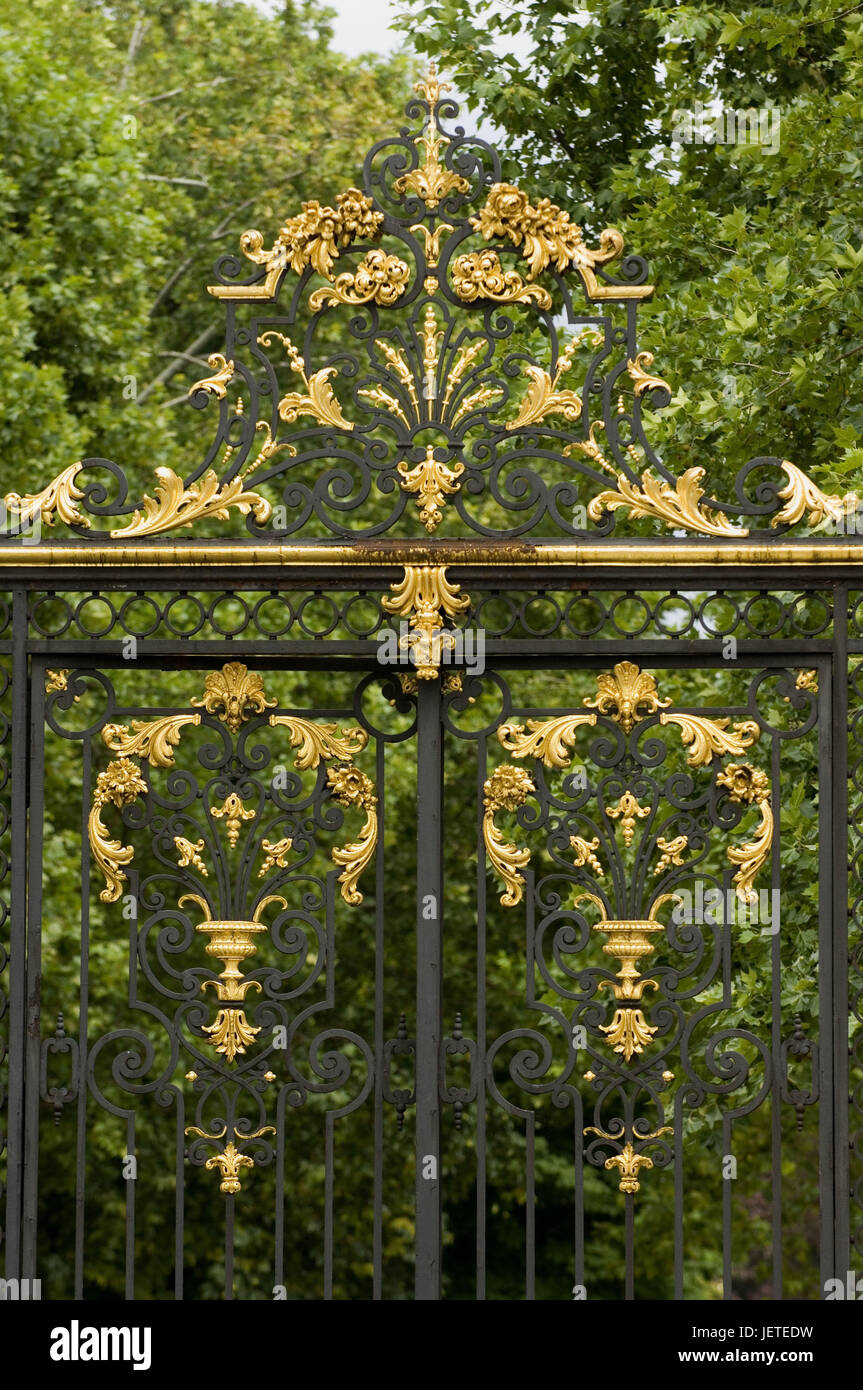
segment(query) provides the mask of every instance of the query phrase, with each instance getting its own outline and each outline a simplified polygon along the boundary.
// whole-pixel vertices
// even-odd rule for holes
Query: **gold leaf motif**
[[[204,1167],[208,1170],[218,1169],[221,1175],[220,1190],[224,1195],[234,1195],[241,1190],[239,1175],[241,1168],[254,1168],[254,1160],[238,1150],[232,1139],[225,1147],[223,1151],[213,1156],[205,1162]],[[223,1138],[227,1131],[226,1126],[217,1134],[210,1134],[196,1126],[189,1126],[183,1131],[187,1135],[191,1134],[209,1141]],[[238,1136],[244,1141],[261,1137],[264,1133],[275,1133],[274,1126],[267,1125],[247,1135]]]
[[[800,468],[785,459],[781,466],[789,480],[786,486],[777,492],[777,496],[783,499],[785,506],[771,519],[771,526],[776,527],[782,524],[792,525],[799,522],[808,509],[808,526],[816,527],[826,520],[836,523],[843,517],[855,513],[860,505],[860,497],[851,491],[843,496],[825,494]]]
[[[338,276],[331,288],[321,288],[311,294],[309,300],[310,309],[315,313],[326,306],[339,304],[356,305],[375,303],[387,308],[396,303],[407,287],[411,271],[405,261],[380,249],[375,249],[368,252],[355,272],[346,272]]]
[[[175,836],[173,842],[178,854],[178,866],[182,868],[191,866],[197,869],[204,877],[208,876],[208,872],[204,862],[200,856],[200,851],[204,850],[204,839],[199,840],[193,843],[187,838],[180,836]]]
[[[103,743],[112,751],[128,757],[134,756],[145,759],[154,767],[170,767],[174,765],[173,749],[179,744],[182,729],[188,725],[196,726],[200,724],[201,715],[184,713],[157,717],[148,721],[132,720],[133,734],[129,733],[128,726],[110,723],[105,725],[101,735]]]
[[[501,303],[535,303],[540,309],[551,309],[552,299],[548,291],[537,285],[526,284],[517,271],[504,271],[497,252],[488,249],[486,251],[467,253],[457,257],[453,265],[452,287],[459,299],[466,303],[472,303],[479,299],[488,299]]]
[[[766,773],[748,764],[729,764],[716,776],[716,784],[727,788],[732,801],[748,805],[757,803],[761,818],[753,840],[738,847],[732,846],[727,849],[727,856],[730,862],[739,866],[733,879],[738,897],[743,901],[750,904],[757,901],[757,893],[753,886],[756,876],[770,855],[773,841],[774,822],[770,799],[770,784]]]
[[[248,1024],[244,1010],[235,1008],[219,1009],[212,1025],[202,1025],[202,1031],[209,1035],[209,1040],[216,1052],[224,1055],[229,1064],[233,1062],[237,1054],[244,1054],[249,1046],[253,1045],[256,1037],[262,1028]]]
[[[605,877],[605,872],[593,851],[599,848],[600,844],[599,838],[595,837],[589,842],[578,836],[570,836],[570,845],[576,852],[574,859],[575,867],[590,867],[597,877]]]
[[[290,731],[290,747],[299,749],[293,766],[301,771],[317,767],[320,762],[335,758],[347,762],[367,745],[368,733],[356,725],[343,730],[335,723],[319,724],[295,715],[270,715],[269,722],[272,727],[287,727]]]
[[[128,758],[122,757],[111,762],[103,772],[99,773],[88,819],[88,837],[93,858],[104,875],[106,886],[100,893],[100,900],[106,903],[116,902],[120,897],[122,886],[127,877],[121,866],[131,864],[135,849],[109,837],[109,833],[101,818],[102,809],[108,802],[119,808],[134,803],[138,796],[146,794],[147,786],[138,767]]]
[[[225,819],[226,832],[230,848],[235,848],[238,842],[242,822],[253,820],[256,814],[254,809],[246,809],[243,800],[236,792],[232,792],[225,799],[221,807],[212,809],[211,814],[215,819]]]
[[[612,675],[603,672],[597,676],[597,698],[584,697],[583,703],[586,707],[595,709],[619,723],[626,734],[630,733],[635,724],[671,703],[671,699],[663,700],[659,698],[654,676],[642,671],[633,663],[626,661],[615,664]]]
[[[285,837],[272,844],[268,839],[262,839],[262,848],[267,854],[259,873],[258,877],[264,877],[269,869],[276,867],[283,869],[287,867],[287,856],[292,846],[292,839]]]
[[[202,707],[210,714],[218,714],[220,721],[226,724],[232,733],[236,733],[250,716],[250,712],[262,715],[266,709],[275,706],[277,702],[266,698],[262,678],[254,673],[250,673],[245,665],[239,662],[229,662],[218,671],[209,673],[205,679],[204,694],[201,699],[192,698],[190,702],[194,707]]]
[[[430,269],[437,267],[440,256],[440,239],[443,234],[456,230],[451,224],[441,221],[432,229],[420,223],[411,226],[409,230],[415,234],[422,234],[424,239],[426,260]],[[436,280],[432,277],[432,285],[436,288]]]
[[[814,669],[798,668],[795,683],[796,690],[808,691],[817,694],[819,689],[817,671]],[[787,703],[791,697],[785,697]]]
[[[634,836],[636,819],[645,819],[650,813],[650,808],[641,806],[637,798],[631,791],[627,790],[621,796],[616,806],[606,808],[606,814],[613,819],[621,818],[621,828],[623,832],[624,843],[627,847],[631,846]]]
[[[69,668],[62,669],[46,669],[45,693],[65,692],[68,687]],[[73,703],[80,703],[81,695],[73,695]]]
[[[356,188],[350,188],[336,197],[337,208],[321,205],[316,201],[303,202],[300,214],[286,221],[272,247],[265,250],[263,235],[255,230],[245,231],[240,242],[243,253],[249,260],[266,268],[266,276],[261,284],[251,286],[229,285],[210,285],[207,290],[215,297],[225,299],[273,299],[282,274],[288,267],[299,275],[309,266],[328,279],[332,279],[332,265],[341,250],[356,240],[378,238],[384,214],[374,210],[371,198]]]
[[[641,1008],[621,1007],[616,1010],[610,1025],[600,1025],[600,1031],[606,1034],[607,1041],[615,1053],[621,1054],[626,1062],[630,1061],[633,1055],[642,1053],[645,1047],[651,1043],[654,1035],[657,1031],[657,1026],[648,1025]]]
[[[456,462],[453,468],[434,459],[434,446],[427,445],[425,460],[412,468],[403,460],[397,466],[398,472],[404,477],[401,486],[403,490],[417,494],[416,502],[419,509],[420,519],[428,532],[432,534],[441,520],[446,496],[459,492],[459,477],[465,472],[464,463]]]
[[[748,529],[732,525],[719,510],[699,506],[705,491],[699,484],[706,471],[701,467],[692,467],[676,480],[674,488],[666,481],[656,477],[649,468],[643,472],[641,489],[623,473],[617,476],[617,491],[608,490],[597,495],[588,503],[588,515],[595,522],[600,520],[604,511],[626,508],[631,518],[653,517],[663,521],[668,526],[693,530],[701,534],[719,536],[744,537],[749,534]]]
[[[409,429],[410,423],[398,400],[381,386],[367,388],[359,388],[356,394],[367,399],[374,405],[382,409],[403,423]]]
[[[535,207],[530,204],[527,195],[512,185],[499,183],[492,186],[479,216],[470,219],[472,226],[487,240],[506,237],[520,250],[530,265],[528,279],[532,280],[551,264],[563,274],[571,265],[579,272],[588,297],[593,300],[646,298],[653,292],[653,285],[601,285],[595,274],[596,267],[615,259],[623,250],[623,238],[619,231],[610,227],[602,231],[598,250],[584,246],[581,228],[570,221],[570,215],[544,197]]]
[[[134,511],[131,521],[125,527],[110,532],[112,540],[156,534],[173,529],[191,526],[195,521],[206,518],[229,519],[231,508],[236,508],[243,516],[251,512],[259,525],[265,524],[271,516],[272,506],[261,494],[245,491],[245,482],[242,473],[223,485],[214,469],[209,469],[200,480],[186,487],[175,471],[167,467],[157,467],[155,473],[158,483],[154,489],[155,499],[146,494],[142,499],[142,507]]]
[[[572,367],[576,351],[587,341],[592,341],[596,347],[603,342],[602,334],[591,328],[585,328],[573,337],[560,354],[554,376],[537,364],[531,363],[525,365],[523,371],[530,379],[531,383],[514,420],[507,422],[506,429],[512,431],[541,421],[550,414],[562,414],[568,421],[576,421],[582,414],[583,404],[580,395],[575,391],[559,388],[562,380]]]
[[[221,400],[226,398],[227,388],[235,372],[235,364],[233,360],[227,360],[223,354],[215,353],[208,356],[208,364],[214,371],[213,375],[201,379],[190,386],[188,394],[190,398],[198,389],[215,396]]]
[[[636,1151],[631,1141],[627,1141],[621,1148],[621,1152],[606,1159],[604,1165],[607,1171],[617,1166],[620,1175],[619,1190],[624,1194],[633,1195],[640,1190],[638,1175],[642,1168],[649,1170],[654,1167],[653,1160],[647,1155]],[[645,1141],[673,1133],[673,1126],[663,1126],[654,1132],[643,1136],[639,1135],[640,1141]],[[618,1142],[616,1137],[594,1126],[585,1128],[584,1133],[595,1133],[603,1138]]]
[[[522,898],[525,880],[520,870],[526,867],[530,860],[530,850],[505,841],[503,834],[496,826],[494,820],[495,813],[500,810],[514,811],[526,801],[528,795],[535,791],[535,785],[525,769],[504,764],[498,767],[484,784],[484,801],[483,834],[486,851],[492,865],[506,886],[500,900],[503,906],[515,906]]]
[[[79,511],[75,504],[85,496],[84,492],[76,486],[75,480],[82,467],[81,461],[68,466],[44,488],[39,492],[22,496],[13,492],[5,495],[3,502],[7,512],[18,518],[22,526],[27,526],[38,519],[50,527],[54,525],[55,512],[63,524],[90,527],[90,520]]]
[[[642,351],[637,353],[634,359],[628,359],[626,365],[628,374],[633,382],[636,398],[648,391],[660,389],[671,394],[671,387],[664,379],[649,372],[654,360],[654,356],[651,352]]]
[[[672,865],[680,867],[683,863],[682,851],[688,846],[688,836],[681,835],[669,840],[661,836],[657,836],[657,847],[663,852],[654,872],[654,876],[660,875],[664,869]]]
[[[675,712],[660,714],[660,723],[664,725],[675,724],[681,728],[681,742],[690,749],[687,761],[690,766],[702,766],[709,763],[713,755],[740,754],[760,738],[760,727],[753,721],[736,722],[733,726],[734,732],[726,732],[730,721],[728,717],[713,719],[703,716]]]
[[[331,377],[338,374],[336,366],[328,366],[308,376],[305,361],[298,353],[290,338],[274,330],[270,330],[259,336],[258,343],[268,347],[274,339],[280,341],[285,348],[292,369],[300,375],[306,388],[307,395],[296,392],[289,392],[278,402],[278,412],[281,419],[287,423],[295,423],[300,415],[310,415],[322,424],[346,430],[353,430],[353,423],[343,416],[340,405],[329,382]]]
[[[349,905],[359,905],[363,900],[363,895],[358,891],[357,884],[363,871],[375,853],[378,829],[377,800],[373,783],[363,772],[349,765],[327,769],[327,778],[335,800],[345,807],[360,807],[365,811],[366,817],[358,840],[332,849],[331,856],[334,862],[344,868],[338,880],[341,885],[341,895]]]
[[[530,734],[524,734],[524,726],[520,724],[506,723],[500,725],[496,735],[503,748],[518,758],[533,757],[541,758],[545,766],[560,768],[569,766],[571,759],[566,747],[574,747],[576,730],[583,725],[595,726],[597,714],[576,713],[542,720],[528,719],[527,724]]]

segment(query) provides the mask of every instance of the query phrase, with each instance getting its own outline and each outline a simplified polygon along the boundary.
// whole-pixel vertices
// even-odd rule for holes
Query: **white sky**
[[[327,7],[336,10],[334,47],[350,56],[368,52],[386,53],[397,47],[402,36],[396,31],[390,31],[388,27],[395,13],[391,0],[325,0]]]

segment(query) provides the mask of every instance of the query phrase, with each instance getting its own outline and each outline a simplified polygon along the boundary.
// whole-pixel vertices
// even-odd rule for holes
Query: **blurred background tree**
[[[642,340],[677,391],[670,408],[657,415],[655,441],[673,471],[703,464],[718,496],[730,497],[735,473],[750,457],[771,453],[792,459],[830,490],[847,491],[863,467],[863,172],[860,154],[862,7],[829,0],[779,0],[771,4],[643,4],[636,0],[592,0],[574,7],[559,0],[431,0],[396,0],[401,25],[419,52],[435,57],[499,133],[507,154],[505,178],[566,208],[593,236],[608,223],[623,228],[628,249],[649,258],[658,293],[642,312]],[[688,118],[695,128],[701,112],[774,112],[775,138],[761,143],[685,143],[680,134]]]

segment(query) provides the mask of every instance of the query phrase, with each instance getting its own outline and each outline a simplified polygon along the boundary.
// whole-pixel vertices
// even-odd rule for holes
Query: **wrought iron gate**
[[[6,805],[2,837],[8,1039],[7,1276],[41,1277],[48,1298],[818,1298],[851,1268],[860,1237],[855,1191],[860,1081],[856,1006],[860,946],[848,911],[848,864],[857,878],[857,734],[861,704],[858,546],[840,535],[784,538],[792,526],[841,528],[858,499],[826,495],[790,461],[754,459],[730,503],[704,497],[701,468],[675,477],[648,444],[641,411],[670,397],[635,338],[636,306],[653,291],[637,257],[609,276],[623,238],[608,229],[592,251],[564,212],[502,183],[494,151],[442,125],[454,112],[433,72],[407,111],[421,126],[371,151],[362,187],[288,220],[271,249],[251,230],[241,248],[258,269],[247,284],[231,259],[210,291],[227,303],[227,347],[190,391],[195,405],[219,402],[218,435],[206,460],[183,481],[165,468],[139,501],[130,474],[102,459],[75,464],[36,494],[6,494],[8,599],[0,637]],[[75,538],[46,540],[56,520]]]

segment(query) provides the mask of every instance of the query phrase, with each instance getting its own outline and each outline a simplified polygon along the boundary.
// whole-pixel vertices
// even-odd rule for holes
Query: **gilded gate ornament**
[[[634,337],[634,311],[654,292],[645,261],[624,253],[623,233],[607,226],[592,247],[566,208],[501,180],[499,156],[485,141],[445,127],[455,109],[433,66],[407,111],[420,125],[373,147],[361,178],[327,203],[312,198],[284,220],[271,243],[255,228],[241,234],[240,251],[252,278],[242,282],[242,261],[224,256],[208,292],[228,304],[226,342],[206,359],[210,371],[190,384],[192,405],[217,413],[216,437],[204,461],[184,475],[162,463],[146,489],[110,460],[90,458],[68,463],[34,491],[6,493],[4,547],[34,542],[30,530],[62,523],[84,542],[122,549],[191,528],[222,525],[275,544],[307,533],[365,540],[392,531],[413,501],[412,526],[430,535],[447,522],[487,539],[609,538],[649,524],[659,537],[701,536],[732,544],[806,523],[810,530],[856,534],[862,491],[831,492],[781,456],[757,457],[739,471],[730,499],[713,495],[704,461],[677,472],[663,461],[649,439],[649,415],[671,403],[672,387]],[[513,329],[523,321],[534,349],[511,353]],[[279,342],[303,387],[286,388]],[[326,325],[341,315],[334,335]]]
[[[352,906],[364,901],[358,882],[375,853],[378,833],[377,798],[373,781],[352,761],[366,746],[368,737],[364,729],[317,722],[299,715],[274,713],[278,701],[268,696],[262,677],[239,662],[230,662],[205,677],[203,695],[190,697],[193,710],[103,726],[102,741],[115,756],[97,776],[88,821],[91,853],[106,882],[100,896],[105,903],[118,901],[135,855],[134,847],[112,837],[102,817],[108,805],[120,810],[151,794],[144,768],[171,770],[177,767],[177,753],[185,730],[202,725],[202,712],[222,725],[233,740],[251,719],[264,719],[275,740],[286,734],[298,773],[327,766],[321,789],[342,807],[360,809],[365,817],[358,838],[331,850],[341,897]],[[206,857],[217,854],[217,880],[232,883],[249,848],[258,859],[257,880],[287,869],[294,838],[286,835],[274,841],[258,830],[242,850],[239,843],[242,826],[257,824],[258,812],[236,791],[230,791],[219,804],[204,808],[206,816],[225,825],[227,848],[219,852],[216,840],[173,833],[169,839],[178,865],[202,890],[184,892],[176,899],[179,911],[196,904],[201,918],[194,931],[207,937],[206,955],[223,963],[219,976],[202,980],[200,991],[214,990],[218,1007],[212,1021],[196,1025],[208,1045],[226,1066],[234,1066],[258,1041],[263,1025],[252,1023],[246,1013],[247,994],[263,990],[259,979],[245,975],[243,967],[270,935],[262,914],[273,903],[288,911],[288,900],[283,894],[261,891],[249,916],[214,913],[210,893],[222,892]],[[236,1144],[273,1130],[269,1126],[249,1134],[238,1130],[205,1165],[222,1173],[221,1191],[227,1195],[240,1191],[239,1170],[253,1164]],[[191,1126],[186,1131],[207,1144],[226,1137]]]
[[[675,913],[683,902],[679,893],[650,889],[650,881],[684,866],[690,834],[647,836],[659,809],[653,799],[642,798],[627,784],[614,800],[596,791],[602,819],[608,832],[604,837],[569,834],[579,884],[594,881],[597,890],[579,887],[572,900],[573,909],[588,901],[599,915],[590,930],[606,937],[602,952],[619,963],[615,976],[597,981],[596,992],[609,989],[616,1004],[609,1022],[594,1024],[610,1051],[628,1068],[655,1047],[659,1024],[649,1022],[643,1007],[644,992],[660,988],[657,980],[641,973],[641,962],[655,951],[669,930],[659,913],[665,904],[674,904]],[[596,676],[596,694],[582,700],[590,712],[565,713],[546,718],[500,724],[496,733],[501,747],[515,758],[527,759],[570,776],[579,733],[604,719],[629,739],[644,722],[676,732],[686,756],[686,766],[712,771],[712,785],[742,807],[757,806],[761,819],[752,839],[726,847],[726,858],[735,871],[731,880],[737,898],[748,905],[758,899],[753,884],[770,855],[774,838],[769,776],[751,763],[720,760],[741,755],[761,737],[758,722],[670,709],[652,674],[625,660]],[[537,793],[537,780],[524,768],[507,762],[496,767],[484,784],[483,834],[488,863],[504,884],[503,906],[514,907],[524,896],[531,847],[510,841],[494,818],[499,813],[514,813]],[[650,1132],[644,1127],[620,1134],[590,1126],[584,1130],[617,1145],[604,1166],[620,1170],[620,1191],[633,1196],[639,1189],[638,1170],[655,1166],[643,1147],[674,1131],[669,1125]],[[612,902],[626,884],[623,852],[637,854],[634,843],[639,822],[645,822],[636,862],[643,862],[648,844],[655,846],[651,880],[641,879],[648,896],[647,911],[610,911],[605,893],[612,892]],[[607,890],[601,885],[609,878],[599,852],[612,857],[613,885]],[[667,1085],[674,1075],[665,1067],[661,1079]],[[590,789],[581,773],[579,795]],[[601,1084],[592,1068],[584,1077]]]

